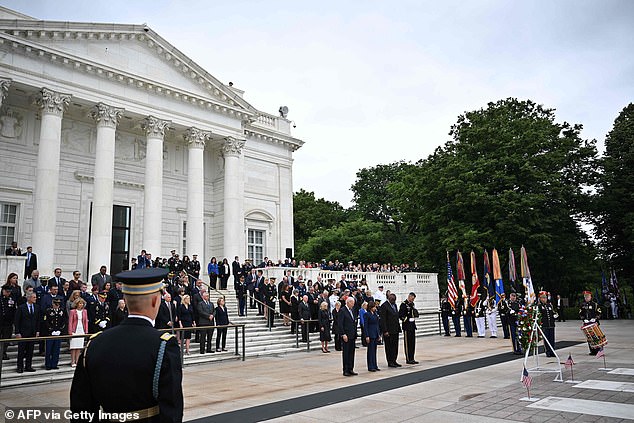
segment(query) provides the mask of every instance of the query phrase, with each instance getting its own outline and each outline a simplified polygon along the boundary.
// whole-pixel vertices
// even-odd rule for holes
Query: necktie
[[[30,303],[29,306],[29,314],[31,314],[32,316],[33,312],[33,307]]]
[[[30,266],[31,253],[30,255],[30,252],[27,256],[27,267]]]

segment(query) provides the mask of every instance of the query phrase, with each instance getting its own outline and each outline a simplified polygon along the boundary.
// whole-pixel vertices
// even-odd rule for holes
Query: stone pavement
[[[496,355],[510,350],[510,341],[502,339],[476,339],[434,336],[417,339],[417,357],[421,364],[394,369],[387,368],[382,349],[378,351],[380,373],[366,372],[364,348],[357,349],[355,369],[360,376],[348,378],[341,376],[341,357],[339,353],[324,354],[319,351],[301,352],[280,356],[216,363],[190,367],[184,370],[185,420],[215,421],[233,421],[229,413],[258,406],[267,407],[271,403],[287,400],[289,405],[304,401],[305,396],[382,380],[390,382],[394,376],[416,376],[421,370],[432,371],[446,365]],[[314,408],[307,402],[305,411],[269,420],[278,422],[351,421],[438,421],[463,423],[489,421],[606,421],[617,422],[619,418],[604,418],[595,415],[545,410],[529,407],[530,402],[519,400],[527,393],[519,381],[523,358],[511,357],[509,361],[451,375],[434,376],[432,380],[410,384],[370,395],[343,396],[331,405]],[[0,407],[67,407],[70,382],[0,390]],[[634,404],[634,393],[575,388],[572,384],[553,382],[554,374],[533,374],[532,396],[542,398],[550,396],[579,398],[618,403]],[[602,326],[610,343],[606,348],[607,367],[634,368],[634,321],[604,321]],[[596,369],[603,366],[603,361],[587,355],[587,347],[584,343],[558,350],[562,362],[571,353],[575,361],[575,379],[583,381],[592,379],[634,382],[634,376],[608,374]],[[577,320],[557,324],[557,341],[584,342]],[[257,417],[240,419],[240,423],[271,418],[262,413]],[[401,341],[399,361],[404,362]],[[564,368],[564,378],[570,378],[570,371]]]

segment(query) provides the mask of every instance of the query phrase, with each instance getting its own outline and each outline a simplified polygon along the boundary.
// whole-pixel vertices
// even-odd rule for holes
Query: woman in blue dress
[[[376,304],[372,299],[367,304],[367,312],[364,317],[364,329],[367,345],[367,361],[368,369],[370,372],[381,371],[378,367],[376,354],[377,350],[377,341],[380,336],[379,321],[379,317]]]

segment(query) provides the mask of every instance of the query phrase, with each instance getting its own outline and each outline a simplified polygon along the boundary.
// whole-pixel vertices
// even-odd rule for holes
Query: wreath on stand
[[[530,305],[529,307],[521,306],[518,315],[518,337],[523,351],[526,351],[536,346],[542,338],[540,331],[537,332],[537,336],[533,339],[533,324],[536,317],[541,328],[542,323],[541,316],[536,305]]]

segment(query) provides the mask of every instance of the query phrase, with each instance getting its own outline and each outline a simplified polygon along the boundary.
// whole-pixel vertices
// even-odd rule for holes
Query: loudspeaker
[[[292,248],[286,248],[286,258],[291,259],[292,259],[293,255],[292,254]]]

